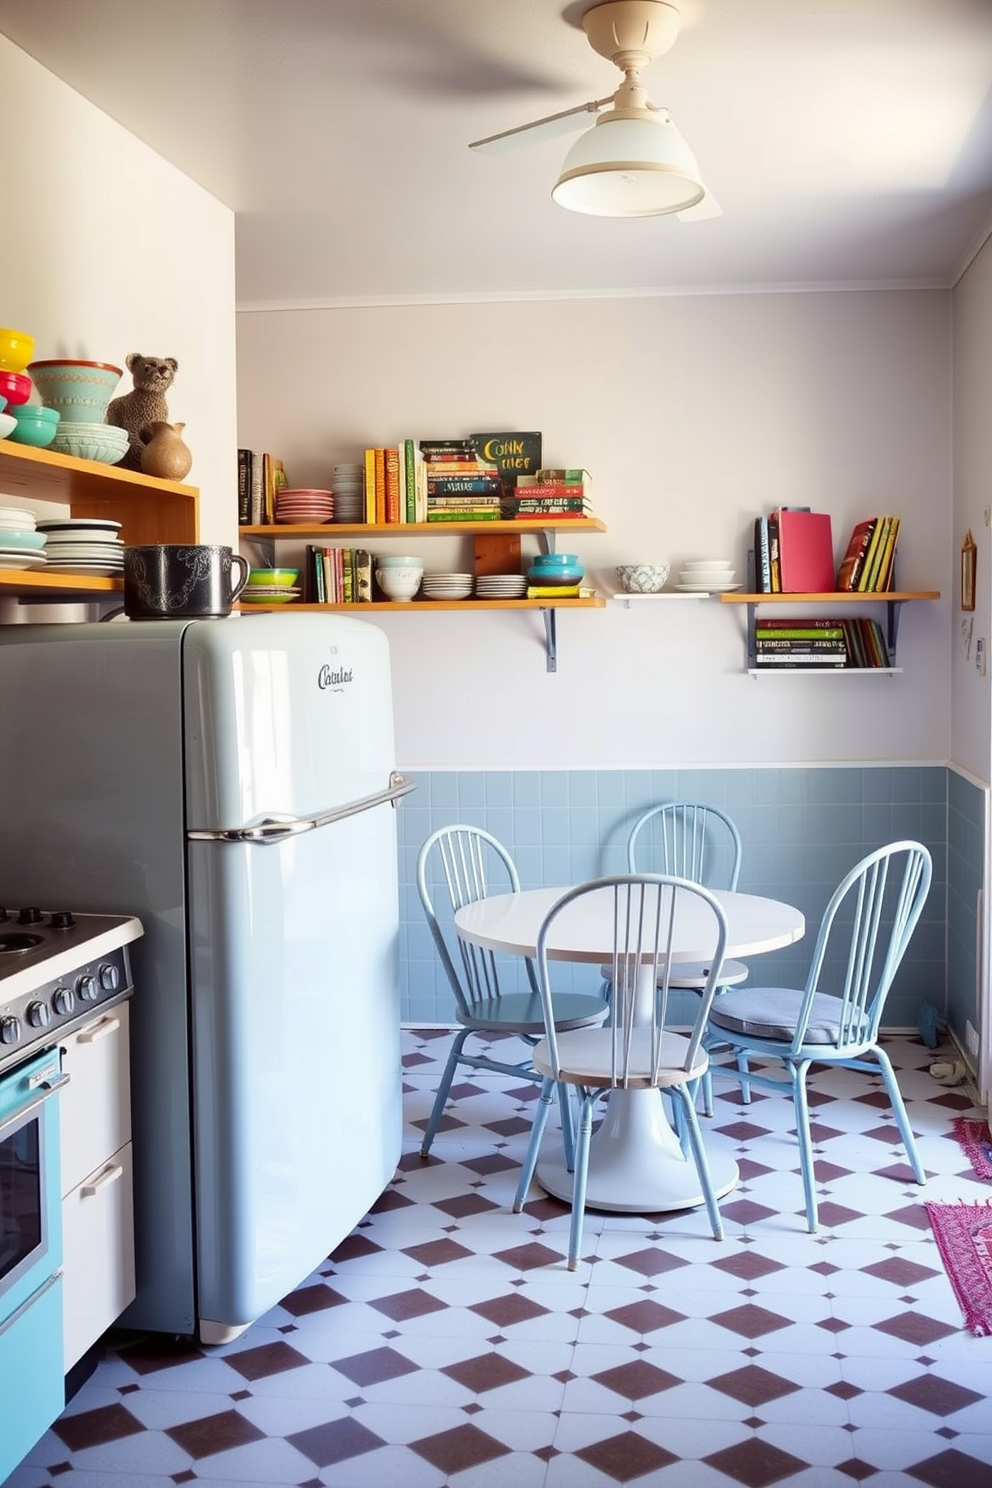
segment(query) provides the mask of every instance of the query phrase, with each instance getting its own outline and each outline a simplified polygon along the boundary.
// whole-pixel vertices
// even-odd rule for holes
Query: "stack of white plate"
[[[334,464],[332,481],[335,503],[334,522],[353,525],[365,522],[364,466],[360,463]]]
[[[422,592],[425,598],[440,600],[459,600],[471,597],[473,581],[471,574],[453,573],[435,573],[424,575],[422,582]]]
[[[731,560],[713,559],[689,560],[680,569],[680,581],[675,588],[684,592],[721,592],[733,590],[741,586],[735,582],[735,573]]]
[[[527,586],[526,576],[513,574],[480,576],[476,581],[476,594],[479,598],[495,600],[517,599],[525,597]]]
[[[22,570],[44,566],[47,561],[43,550],[47,544],[43,533],[37,531],[34,513],[17,508],[0,507],[0,568],[11,570]]]
[[[121,523],[113,520],[92,518],[66,518],[38,523],[38,530],[46,535],[45,553],[49,567],[83,576],[117,575],[122,573],[124,544],[118,535]]]
[[[275,495],[275,523],[305,525],[326,523],[333,519],[335,507],[334,495],[330,490],[310,488],[284,488]]]

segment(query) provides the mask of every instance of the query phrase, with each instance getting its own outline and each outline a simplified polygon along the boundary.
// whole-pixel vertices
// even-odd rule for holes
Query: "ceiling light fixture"
[[[606,112],[576,141],[567,154],[551,196],[556,203],[569,210],[604,217],[641,217],[680,212],[701,203],[705,190],[695,158],[665,110],[627,107]],[[637,85],[629,75],[623,87]]]

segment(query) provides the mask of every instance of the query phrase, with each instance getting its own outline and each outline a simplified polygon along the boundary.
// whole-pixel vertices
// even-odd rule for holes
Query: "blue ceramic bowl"
[[[577,555],[563,554],[548,554],[537,557],[532,560],[532,567],[547,567],[551,568],[562,567],[579,567],[579,559]]]
[[[10,440],[38,447],[49,446],[58,431],[58,415],[52,416],[52,410],[38,408],[32,405],[20,405],[12,409],[16,424],[7,436]]]

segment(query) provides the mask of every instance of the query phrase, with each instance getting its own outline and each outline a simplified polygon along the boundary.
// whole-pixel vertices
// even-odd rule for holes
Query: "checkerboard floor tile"
[[[930,1230],[922,1200],[986,1200],[992,1186],[975,1178],[951,1131],[956,1114],[980,1114],[967,1087],[941,1087],[927,1074],[934,1055],[913,1037],[888,1040],[930,1181],[917,1189],[877,1082],[842,1071],[814,1075],[811,1097],[822,1230],[807,1234],[790,1100],[756,1091],[747,1106],[731,1079],[716,1080],[716,1115],[702,1122],[706,1142],[734,1156],[742,1181],[722,1203],[727,1239],[714,1242],[703,1210],[651,1216],[588,1213],[580,1269],[564,1267],[569,1210],[534,1187],[522,1215],[510,1211],[536,1087],[509,1077],[477,1075],[459,1081],[428,1162],[417,1152],[450,1037],[441,1030],[405,1032],[405,1145],[395,1180],[375,1208],[321,1268],[234,1344],[218,1349],[120,1332],[107,1336],[95,1372],[4,1488],[169,1488],[198,1481],[216,1488],[691,1488],[853,1485],[992,1486],[992,1342],[967,1333]]]

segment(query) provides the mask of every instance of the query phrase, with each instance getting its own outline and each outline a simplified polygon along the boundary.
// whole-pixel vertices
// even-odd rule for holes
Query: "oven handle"
[[[21,1120],[31,1112],[46,1102],[50,1097],[63,1089],[70,1081],[70,1074],[64,1073],[52,1082],[44,1082],[39,1092],[17,1109],[6,1114],[0,1121],[0,1132],[5,1127]]]
[[[45,1280],[43,1284],[30,1296],[5,1320],[0,1325],[0,1338],[16,1324],[20,1318],[54,1286],[60,1281],[64,1272],[59,1268]]]

